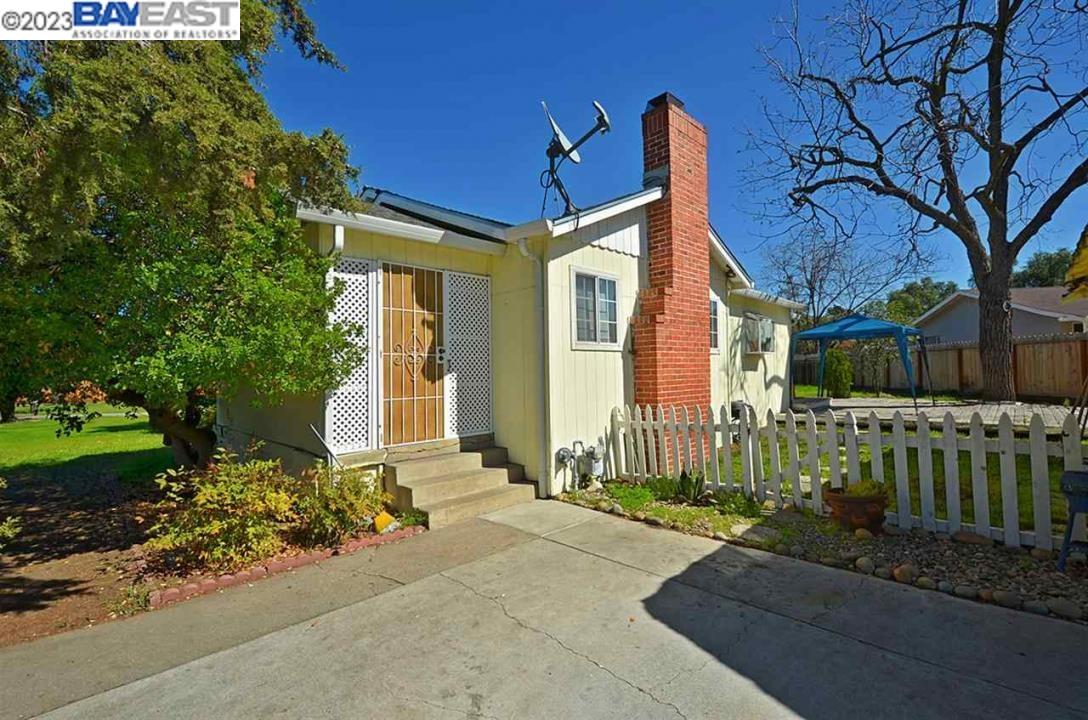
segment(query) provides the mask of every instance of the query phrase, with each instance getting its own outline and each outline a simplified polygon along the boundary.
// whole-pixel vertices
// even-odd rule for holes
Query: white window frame
[[[711,335],[712,343],[710,349],[710,354],[719,354],[721,343],[721,308],[722,304],[715,295],[711,295],[710,300],[711,305],[710,309],[711,323]],[[716,343],[712,342],[716,340]]]
[[[623,336],[623,323],[620,310],[621,298],[621,284],[617,275],[590,268],[571,266],[570,271],[570,324],[572,349],[577,350],[616,352],[622,350]],[[595,295],[594,322],[597,329],[596,336],[600,339],[599,324],[599,308],[600,296],[599,281],[602,279],[614,282],[616,291],[616,342],[588,341],[579,341],[577,330],[577,279],[579,275],[595,278]]]
[[[773,355],[777,349],[777,344],[774,321],[770,317],[757,313],[745,312],[742,319],[742,332],[744,355]],[[750,349],[749,342],[752,325],[753,322],[757,332],[757,349]],[[763,329],[768,329],[771,345],[770,349],[763,349]]]

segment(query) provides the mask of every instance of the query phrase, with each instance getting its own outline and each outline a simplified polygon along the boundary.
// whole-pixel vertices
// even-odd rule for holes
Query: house
[[[322,397],[296,397],[277,408],[254,408],[244,396],[218,406],[218,430],[223,441],[236,447],[260,438],[266,450],[296,464],[332,453],[344,462],[385,466],[388,486],[402,504],[413,504],[447,520],[535,496],[552,496],[572,486],[573,470],[558,457],[559,449],[607,444],[612,408],[626,404],[703,407],[744,400],[761,413],[784,408],[791,314],[801,306],[761,292],[708,221],[706,129],[668,92],[651,100],[642,118],[645,177],[636,191],[563,216],[509,224],[380,190],[368,190],[369,210],[356,214],[299,208],[306,239],[322,253],[339,253],[332,277],[345,285],[331,319],[357,322],[365,331],[366,360],[340,388]],[[506,484],[524,478],[536,485]]]
[[[1010,293],[1010,307],[1013,337],[1051,335],[1083,332],[1088,314],[1088,299],[1065,301],[1066,287],[1043,287],[1011,288]],[[977,342],[979,330],[978,290],[970,289],[957,291],[915,320],[914,325],[922,329],[927,345],[957,342]]]

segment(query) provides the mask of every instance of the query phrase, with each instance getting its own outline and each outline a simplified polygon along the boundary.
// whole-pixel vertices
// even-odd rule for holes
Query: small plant
[[[0,523],[0,551],[18,534],[21,529],[21,524],[17,518],[9,516]],[[6,479],[0,478],[0,491],[7,487]]]
[[[419,510],[415,508],[411,508],[402,512],[397,515],[397,519],[401,527],[422,526],[426,526],[428,519],[427,514],[423,511]]]
[[[679,493],[679,486],[677,480],[670,476],[655,476],[647,479],[644,484],[653,494],[654,498],[659,501],[666,501],[674,499]]]
[[[304,474],[299,484],[296,511],[299,522],[298,535],[303,544],[332,546],[338,544],[346,537],[370,527],[374,519],[393,498],[382,491],[379,480],[373,472],[360,468],[334,468],[320,463]]]
[[[285,473],[277,460],[251,460],[239,462],[237,456],[221,449],[208,469],[191,471],[170,470],[158,476],[155,481],[166,493],[162,517],[151,529],[152,537],[146,545],[149,550],[167,553],[183,564],[220,569],[232,569],[274,554],[283,547],[284,530],[296,521],[295,491],[298,481]]]
[[[760,518],[762,514],[760,504],[754,499],[746,496],[739,492],[732,492],[720,491],[715,494],[715,503],[722,514],[739,516],[753,519]]]
[[[886,486],[871,479],[865,479],[847,487],[844,494],[849,497],[859,497],[880,495],[883,496],[887,495],[888,489]]]
[[[830,398],[850,398],[853,377],[853,366],[848,356],[841,350],[836,348],[827,351],[825,361],[825,388]]]
[[[127,585],[122,595],[107,604],[107,611],[118,616],[130,616],[148,610],[150,606],[150,587],[142,583]]]
[[[696,504],[702,497],[705,491],[705,479],[702,473],[695,471],[691,471],[683,470],[681,474],[678,485],[678,495],[681,499],[690,504]]]

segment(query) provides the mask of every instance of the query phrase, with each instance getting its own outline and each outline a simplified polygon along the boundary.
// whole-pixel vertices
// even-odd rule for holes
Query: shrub
[[[828,395],[833,398],[850,398],[851,388],[853,377],[853,366],[846,353],[838,349],[832,349],[827,352],[825,360],[825,387]]]
[[[156,477],[157,484],[166,491],[167,501],[163,504],[164,514],[151,529],[152,538],[147,543],[148,549],[169,554],[182,564],[219,569],[233,569],[274,554],[282,548],[284,532],[296,520],[295,497],[298,481],[285,473],[277,460],[249,460],[241,463],[236,456],[220,449],[211,466],[204,470],[186,471],[171,470]]]
[[[13,517],[8,517],[0,523],[0,551],[18,534],[21,529],[21,525],[17,518]],[[6,479],[0,478],[0,491],[7,487]]]
[[[393,498],[383,492],[379,479],[373,472],[358,468],[333,468],[320,464],[304,474],[298,488],[297,511],[299,521],[298,534],[303,544],[332,546],[340,543],[343,538],[369,528],[375,518]]]

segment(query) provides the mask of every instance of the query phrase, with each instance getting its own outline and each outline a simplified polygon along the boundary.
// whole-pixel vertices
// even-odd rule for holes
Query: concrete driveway
[[[1088,689],[1083,676],[1088,627],[963,601],[863,576],[665,531],[558,503],[538,501],[395,545],[331,561],[323,565],[142,616],[0,652],[0,715],[18,717],[48,710],[51,718],[205,717],[502,718],[613,718],[1088,717]]]

